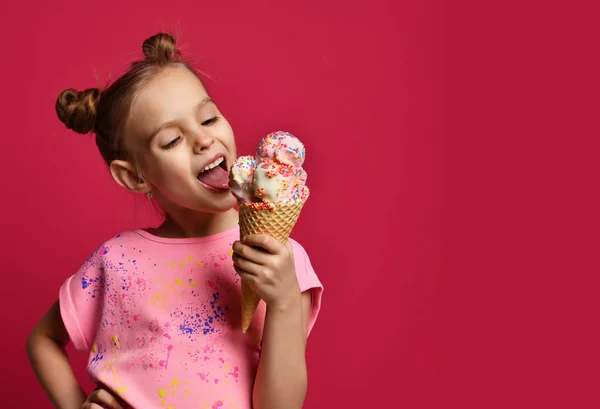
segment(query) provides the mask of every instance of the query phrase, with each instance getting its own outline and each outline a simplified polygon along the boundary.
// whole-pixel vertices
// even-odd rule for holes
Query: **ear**
[[[150,186],[144,179],[140,177],[135,166],[129,162],[121,160],[113,160],[110,164],[109,168],[113,178],[119,185],[128,190],[138,193],[148,193],[150,190]]]

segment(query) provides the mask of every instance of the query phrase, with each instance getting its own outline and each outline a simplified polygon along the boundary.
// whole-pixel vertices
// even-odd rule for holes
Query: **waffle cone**
[[[268,234],[284,244],[286,242],[299,217],[300,213],[305,202],[299,202],[282,205],[276,205],[274,210],[263,209],[257,210],[250,206],[240,203],[239,210],[240,238],[253,234]],[[248,285],[242,278],[241,282],[242,292],[241,308],[242,314],[242,331],[245,333],[250,325],[254,314],[261,299]]]

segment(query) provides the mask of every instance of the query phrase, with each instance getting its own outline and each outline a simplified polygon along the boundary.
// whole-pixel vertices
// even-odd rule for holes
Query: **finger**
[[[261,265],[265,265],[267,262],[269,257],[268,253],[261,249],[253,247],[249,245],[245,245],[238,241],[236,241],[232,247],[235,253],[257,264]]]
[[[256,281],[256,276],[252,274],[247,273],[246,271],[234,265],[234,269],[237,273],[242,279],[243,280],[253,288],[254,288]]]
[[[271,236],[264,234],[255,234],[246,236],[242,239],[242,243],[254,247],[259,247],[272,254],[282,254],[285,248],[284,244],[283,244]]]
[[[232,257],[234,264],[234,268],[236,266],[242,270],[244,270],[244,274],[254,275],[259,274],[264,267],[251,261],[240,255],[235,252]]]
[[[124,409],[123,406],[115,396],[105,389],[96,389],[92,394],[92,399],[89,400],[94,403],[100,404],[108,409]]]

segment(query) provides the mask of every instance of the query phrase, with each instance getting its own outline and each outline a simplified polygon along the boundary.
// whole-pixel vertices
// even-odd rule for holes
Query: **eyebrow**
[[[161,125],[155,130],[151,132],[148,138],[148,143],[150,143],[159,132],[166,128],[173,126],[178,120],[176,120],[178,119],[166,122]],[[210,97],[206,97],[198,104],[197,105],[195,109],[196,112],[203,108],[203,107],[209,103],[215,104],[214,99],[213,101]]]

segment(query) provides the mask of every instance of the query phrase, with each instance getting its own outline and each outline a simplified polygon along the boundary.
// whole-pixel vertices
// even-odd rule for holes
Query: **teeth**
[[[204,171],[210,170],[211,169],[215,167],[220,165],[223,161],[223,157],[220,157],[213,162],[206,166],[203,170]]]

